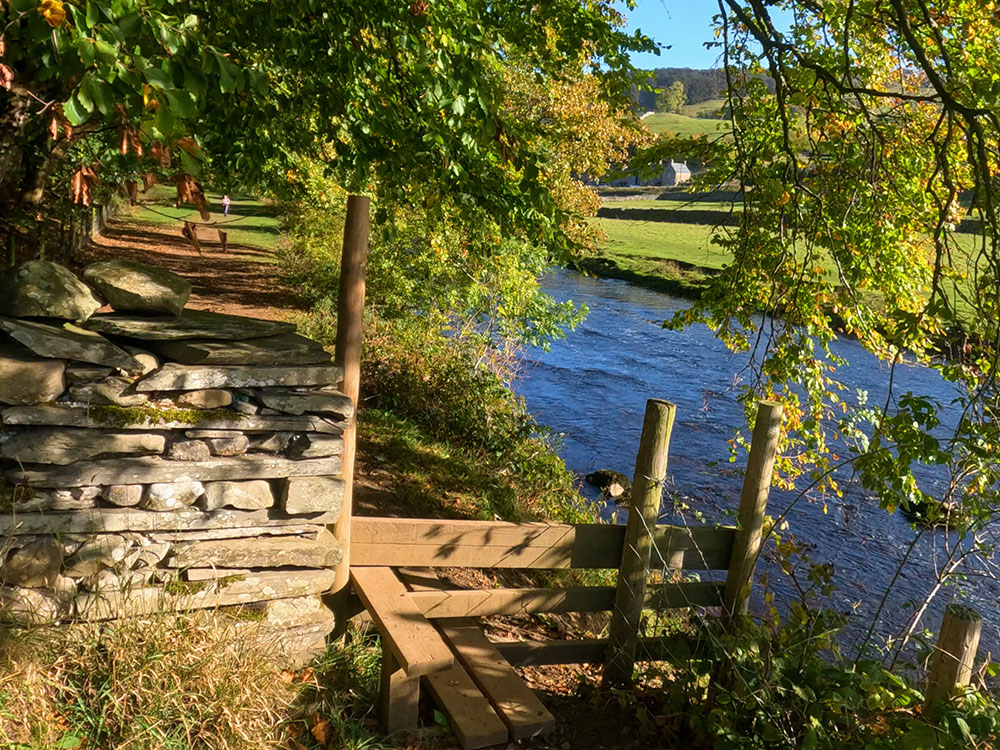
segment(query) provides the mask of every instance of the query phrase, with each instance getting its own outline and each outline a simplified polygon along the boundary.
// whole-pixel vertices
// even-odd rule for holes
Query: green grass
[[[641,121],[656,134],[670,134],[683,137],[703,135],[715,136],[725,134],[730,128],[728,121],[711,119],[697,118],[679,114],[667,113],[654,113]]]
[[[730,256],[710,242],[714,227],[702,224],[597,218],[597,222],[609,238],[600,249],[598,258],[584,263],[584,267],[598,275],[625,279],[644,286],[683,296],[699,296],[709,272],[723,268]],[[636,200],[605,203],[610,207],[679,208],[676,201]],[[838,276],[832,260],[824,257],[817,263],[824,270],[827,280],[836,283]],[[977,238],[968,234],[955,234],[955,240],[961,249],[969,253]],[[959,317],[963,319],[972,313],[969,305],[952,291],[949,296],[956,300]],[[716,207],[728,210],[729,204],[698,202],[693,207]],[[963,271],[968,261],[958,253],[954,261]],[[967,282],[959,280],[958,285],[964,286]],[[947,281],[949,287],[955,282]]]
[[[210,214],[209,222],[215,222],[218,228],[227,232],[229,244],[240,244],[271,250],[277,249],[280,233],[280,225],[277,208],[260,201],[238,196],[232,198],[229,216],[223,216],[221,202],[222,194],[208,193],[207,197]],[[131,217],[140,222],[163,226],[173,226],[179,230],[184,220],[203,223],[200,213],[187,203],[179,208],[174,208],[174,191],[162,186],[155,186],[143,200],[144,206],[133,209]]]
[[[683,105],[681,114],[690,117],[703,117],[718,118],[719,114],[726,103],[726,99],[716,98],[693,104]]]
[[[710,243],[712,228],[706,225],[627,220],[597,219],[598,224],[609,238],[602,248],[602,255],[618,262],[632,264],[642,261],[680,261],[688,264],[715,269],[722,267],[727,257],[719,248]]]
[[[611,208],[636,208],[670,210],[697,211],[705,210],[720,211],[728,211],[733,208],[733,204],[725,201],[677,200],[663,200],[647,198],[631,198],[622,200],[605,200],[602,205]],[[740,210],[741,206],[737,203],[736,210]]]

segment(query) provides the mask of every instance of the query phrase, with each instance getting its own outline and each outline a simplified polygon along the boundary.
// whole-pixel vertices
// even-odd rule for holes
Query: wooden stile
[[[465,750],[485,747],[504,742],[508,739],[508,729],[476,681],[460,663],[455,663],[452,667],[417,679],[413,683],[419,686],[421,680],[444,712],[456,736]],[[399,569],[399,576],[413,592],[410,597],[414,596],[415,592],[441,589],[447,585],[429,569]]]
[[[631,682],[638,636],[639,619],[645,599],[646,583],[653,545],[652,534],[659,512],[666,472],[669,443],[677,406],[666,401],[650,399],[647,403],[641,439],[634,472],[630,509],[621,555],[616,594],[609,631],[609,645],[606,663],[602,678],[602,684],[627,684]]]
[[[406,588],[390,568],[352,568],[351,577],[356,592],[377,624],[384,641],[408,677],[424,675],[449,667],[455,662],[452,653],[434,628],[408,598]]]
[[[728,569],[724,600],[723,622],[728,625],[747,612],[753,573],[762,543],[763,522],[770,489],[780,433],[783,408],[778,402],[762,401],[759,405],[752,436],[752,443],[740,499],[737,530]]]
[[[611,684],[630,683],[635,662],[705,658],[696,650],[700,642],[687,636],[640,638],[637,627],[643,608],[721,607],[727,623],[746,613],[752,575],[762,541],[762,526],[780,432],[781,405],[761,402],[740,502],[739,527],[656,525],[666,473],[667,453],[676,408],[667,401],[649,400],[633,483],[633,500],[628,525],[523,523],[358,517],[351,520],[351,575],[358,593],[382,632],[387,653],[383,678],[383,711],[387,726],[415,724],[414,703],[421,683],[436,697],[464,748],[477,748],[507,740],[507,730],[517,740],[551,729],[555,721],[510,666],[604,662],[604,682]],[[610,611],[613,615],[608,639],[537,642],[490,642],[471,618],[495,615]],[[617,587],[588,587],[455,590],[433,573],[433,567],[541,569],[619,569]],[[648,584],[647,576],[651,567],[661,570],[728,570],[725,584],[710,580]]]

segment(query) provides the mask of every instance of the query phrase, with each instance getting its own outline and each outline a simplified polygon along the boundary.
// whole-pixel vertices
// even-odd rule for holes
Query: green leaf
[[[85,19],[86,28],[90,29],[97,25],[100,21],[100,10],[95,2],[88,2]]]
[[[196,100],[204,100],[207,92],[207,86],[205,78],[201,73],[194,69],[190,68],[185,68],[184,73],[184,87],[191,95]]]
[[[75,735],[69,734],[59,739],[53,747],[59,750],[74,750],[81,747],[84,743],[84,739]]]
[[[159,133],[162,138],[167,139],[173,135],[176,124],[176,117],[171,107],[162,105],[157,110],[153,120],[153,126]]]
[[[77,45],[77,50],[83,65],[87,67],[91,66],[95,60],[95,48],[93,42],[89,39],[85,38],[81,38]]]
[[[180,159],[185,173],[189,174],[195,177],[200,177],[201,173],[201,161],[193,156],[184,149],[180,149]]]
[[[903,750],[927,750],[938,747],[937,734],[933,728],[927,725],[913,722],[911,727],[900,739],[899,747]]]
[[[236,90],[236,80],[240,70],[227,57],[220,55],[215,55],[219,65],[219,75],[220,88],[223,93],[230,93]]]
[[[90,90],[93,86],[93,81],[89,78],[85,78],[81,84],[80,88],[75,93],[71,100],[76,102],[80,112],[84,114],[85,118],[93,112],[94,108],[94,102]]]
[[[160,38],[164,46],[171,55],[176,55],[180,49],[182,41],[182,36],[168,25],[161,25],[158,30]]]
[[[190,92],[183,90],[168,90],[164,92],[168,101],[176,116],[182,119],[189,119],[194,118],[197,114],[197,108]]]
[[[99,111],[106,116],[111,116],[114,112],[115,97],[112,87],[105,81],[95,79],[92,91],[92,97]]]
[[[104,64],[113,64],[117,58],[117,53],[115,47],[106,41],[98,38],[94,43],[94,48],[97,56]]]
[[[136,35],[141,25],[142,17],[137,13],[131,13],[122,17],[118,22],[118,29],[123,37],[128,38]]]
[[[175,89],[173,81],[170,76],[161,69],[153,67],[149,67],[143,73],[147,82],[163,89]]]

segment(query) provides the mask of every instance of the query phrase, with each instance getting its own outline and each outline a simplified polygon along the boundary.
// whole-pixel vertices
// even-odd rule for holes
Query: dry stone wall
[[[353,403],[335,388],[342,375],[322,346],[297,334],[291,324],[186,309],[191,284],[173,273],[133,263],[106,261],[86,268],[83,281],[65,267],[34,260],[0,278],[0,605],[0,617],[24,623],[101,619],[197,608],[233,608],[234,615],[259,621],[275,633],[289,661],[300,662],[322,648],[334,616],[320,601],[343,554],[327,527],[338,519],[343,496],[341,475],[342,430],[353,414]],[[113,312],[97,312],[108,301]]]

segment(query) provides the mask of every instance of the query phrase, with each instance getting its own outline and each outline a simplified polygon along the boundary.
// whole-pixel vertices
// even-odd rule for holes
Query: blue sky
[[[709,50],[704,47],[705,42],[714,40],[712,18],[718,11],[718,0],[638,0],[637,8],[628,14],[630,31],[638,28],[654,40],[672,48],[662,50],[660,55],[645,54],[633,56],[633,64],[640,68],[675,67],[706,68],[715,67],[721,51],[717,48]]]

